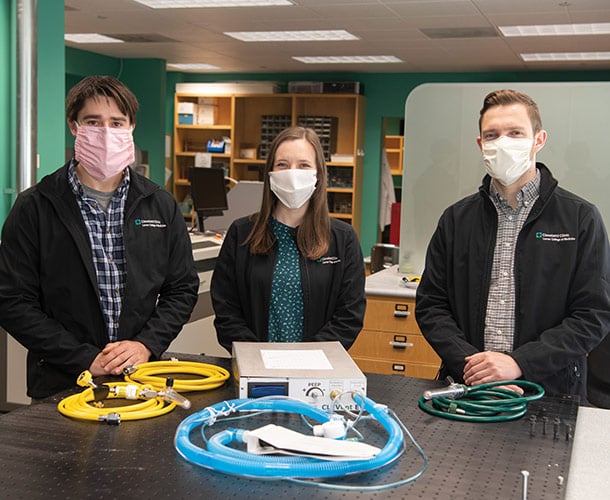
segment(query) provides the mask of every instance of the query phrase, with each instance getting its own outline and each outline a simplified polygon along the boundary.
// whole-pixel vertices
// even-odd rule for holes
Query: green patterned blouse
[[[296,242],[296,229],[288,226],[272,218],[271,225],[273,233],[278,243],[277,259],[274,270],[272,281],[271,297],[268,334],[270,342],[301,342],[303,337],[303,297],[301,284],[300,255]]]

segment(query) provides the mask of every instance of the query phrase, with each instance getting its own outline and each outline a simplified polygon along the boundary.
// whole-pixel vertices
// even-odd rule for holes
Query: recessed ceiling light
[[[564,53],[524,53],[520,54],[522,59],[527,62],[563,61],[603,61],[610,60],[610,52],[566,52]]]
[[[294,5],[294,2],[287,0],[134,0],[137,2],[154,9],[198,8],[229,7],[245,7],[268,6],[273,6]]]
[[[560,36],[583,35],[597,35],[610,34],[610,23],[595,23],[591,24],[566,24],[544,25],[503,26],[500,26],[499,29],[505,37],[546,36]]]
[[[64,40],[77,43],[124,43],[124,41],[116,38],[113,38],[109,36],[96,33],[87,33],[83,34],[64,34]]]
[[[318,41],[335,41],[358,40],[358,37],[344,30],[301,30],[299,31],[255,31],[233,32],[225,32],[224,34],[233,38],[246,42],[263,42]]]
[[[167,68],[170,69],[189,71],[189,70],[193,71],[200,70],[212,70],[219,69],[219,67],[209,64],[194,64],[172,63],[167,63]]]
[[[398,63],[403,61],[395,56],[309,56],[299,57],[293,56],[292,58],[306,64],[323,64],[364,63]]]

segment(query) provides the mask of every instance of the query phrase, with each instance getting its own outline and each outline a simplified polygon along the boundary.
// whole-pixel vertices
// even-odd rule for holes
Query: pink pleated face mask
[[[132,128],[117,128],[82,126],[77,126],[75,142],[75,158],[88,174],[99,181],[103,181],[116,175],[124,170],[135,158]]]

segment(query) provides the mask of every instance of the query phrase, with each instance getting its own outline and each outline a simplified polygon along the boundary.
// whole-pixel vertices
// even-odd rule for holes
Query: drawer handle
[[[400,349],[404,349],[408,347],[413,347],[414,344],[409,342],[390,341],[389,344],[394,348]]]
[[[409,305],[404,303],[395,303],[394,308],[394,317],[397,318],[405,318],[409,316],[410,314],[409,309]]]
[[[403,364],[393,364],[392,366],[392,370],[394,371],[401,372],[405,372],[405,365]]]

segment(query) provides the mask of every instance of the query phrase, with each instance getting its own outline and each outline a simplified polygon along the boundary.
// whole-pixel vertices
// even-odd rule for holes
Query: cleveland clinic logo
[[[574,241],[577,239],[568,233],[550,233],[539,231],[535,233],[535,238],[543,241],[558,242],[569,242]]]
[[[151,219],[147,219],[135,218],[134,221],[135,226],[145,228],[147,227],[152,228],[166,228],[167,226],[168,225],[159,220]]]

